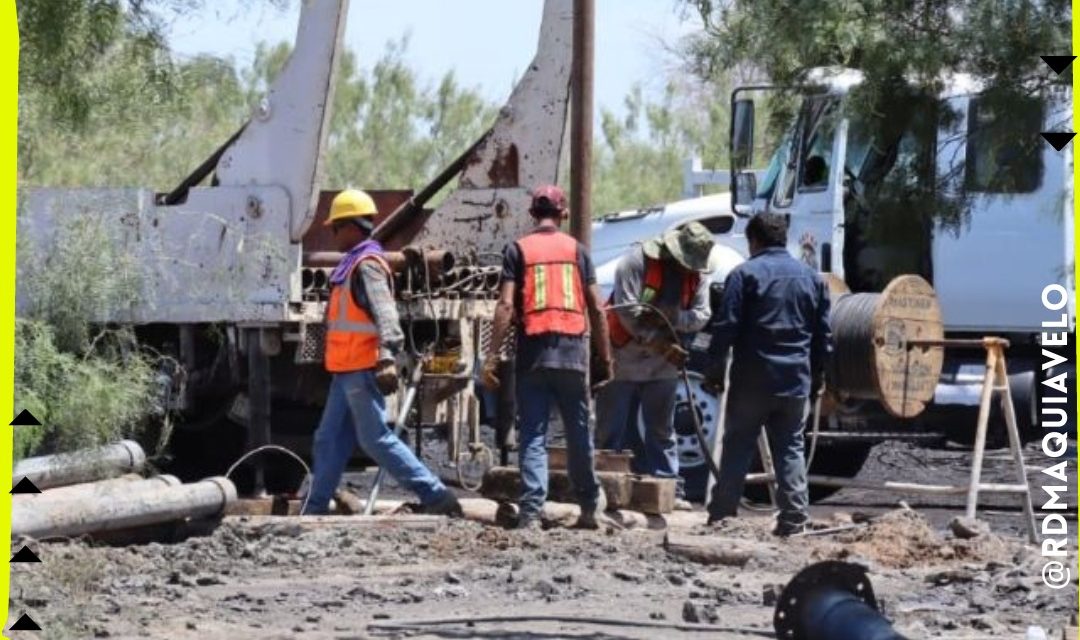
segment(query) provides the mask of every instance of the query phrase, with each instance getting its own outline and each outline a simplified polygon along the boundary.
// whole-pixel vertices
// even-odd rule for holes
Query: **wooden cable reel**
[[[832,300],[833,353],[827,368],[827,387],[841,398],[879,401],[890,415],[901,418],[912,418],[920,414],[932,399],[941,373],[944,357],[943,346],[920,345],[924,341],[939,341],[945,338],[940,306],[933,288],[923,278],[913,275],[900,276],[891,281],[881,293],[851,293],[843,282],[833,274],[824,274]]]

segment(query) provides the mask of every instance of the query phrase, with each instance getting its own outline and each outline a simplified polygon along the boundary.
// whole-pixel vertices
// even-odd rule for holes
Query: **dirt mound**
[[[834,544],[822,555],[830,558],[841,559],[854,557],[867,559],[886,567],[899,569],[955,561],[975,561],[1008,560],[1014,551],[1004,539],[991,533],[968,540],[947,539],[934,530],[926,518],[918,512],[904,509],[887,513],[878,518],[868,527],[837,536]]]

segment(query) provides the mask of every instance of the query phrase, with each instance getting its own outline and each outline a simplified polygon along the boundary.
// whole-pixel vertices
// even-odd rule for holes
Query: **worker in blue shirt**
[[[733,350],[719,478],[708,506],[710,523],[735,516],[761,427],[765,427],[774,459],[779,515],[774,535],[788,536],[803,530],[808,520],[808,492],[804,454],[803,427],[810,398],[816,398],[823,388],[825,364],[831,349],[830,302],[826,286],[817,273],[787,253],[787,223],[783,215],[765,213],[754,216],[745,228],[751,257],[732,271],[727,278],[720,311],[714,318],[709,356],[713,365],[706,373],[706,386],[722,392],[728,348]]]

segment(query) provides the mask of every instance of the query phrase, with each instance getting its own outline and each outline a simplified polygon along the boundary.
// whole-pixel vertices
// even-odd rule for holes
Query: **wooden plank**
[[[446,516],[404,514],[398,515],[350,516],[334,515],[312,516],[230,516],[225,518],[225,522],[250,527],[271,527],[296,528],[300,530],[340,527],[367,527],[403,528],[433,531],[445,525],[447,520]]]
[[[621,451],[601,449],[594,452],[594,467],[597,472],[631,473],[631,467],[632,453],[628,451]],[[554,447],[548,447],[548,465],[550,470],[567,470],[568,456],[566,447]]]
[[[632,480],[630,507],[634,510],[654,515],[671,513],[674,508],[676,485],[676,480],[672,478],[637,477]]]
[[[752,558],[765,558],[775,556],[775,550],[763,544],[734,539],[711,536],[697,536],[672,533],[665,534],[664,548],[672,554],[700,564],[744,567]]]

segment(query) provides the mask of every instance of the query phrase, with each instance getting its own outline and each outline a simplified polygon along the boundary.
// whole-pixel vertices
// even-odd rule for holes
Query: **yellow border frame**
[[[0,211],[8,212],[0,227],[0,244],[7,249],[0,249],[0,389],[8,390],[0,393],[0,416],[13,416],[15,279],[17,156],[19,36],[15,1],[9,1],[0,6]],[[3,554],[6,555],[11,546],[10,535],[11,495],[4,491],[0,506],[0,537],[3,541]],[[0,439],[0,477],[10,477],[12,472],[13,432],[9,427],[6,436]],[[5,633],[9,616],[8,604],[10,563],[8,568],[0,572],[0,619],[5,623],[0,635]]]
[[[0,416],[13,416],[14,335],[17,159],[19,33],[15,1],[0,4],[0,210],[10,212],[0,227],[0,242],[7,250],[0,250],[0,354],[0,388],[9,390],[0,394]],[[0,540],[4,541],[3,549],[11,549],[10,529],[11,495],[4,491],[0,506]],[[11,477],[14,433],[10,429],[5,437],[0,439],[0,477]],[[11,613],[8,607],[10,563],[7,570],[0,571],[0,620],[5,621],[0,633],[2,637]],[[1074,139],[1072,143],[1074,191],[1074,253],[1080,245],[1080,225],[1076,224],[1076,208],[1075,185],[1080,182],[1080,165],[1077,152],[1080,139]],[[1080,26],[1074,18],[1072,22],[1072,53],[1077,54],[1076,43],[1080,34]],[[1080,75],[1074,61],[1072,85],[1074,101],[1080,87]],[[1074,290],[1080,281],[1080,264],[1074,260]],[[1080,341],[1076,341],[1076,362],[1080,364]],[[1072,0],[1072,15],[1075,16],[1080,0]],[[1074,107],[1073,130],[1078,131],[1076,112]],[[1080,557],[1073,567],[1080,576]],[[1076,600],[1080,611],[1080,590]],[[1080,393],[1076,405],[1080,411]],[[1080,530],[1076,541],[1080,547]],[[1080,439],[1080,426],[1076,436]],[[1080,503],[1076,510],[1080,516]]]

